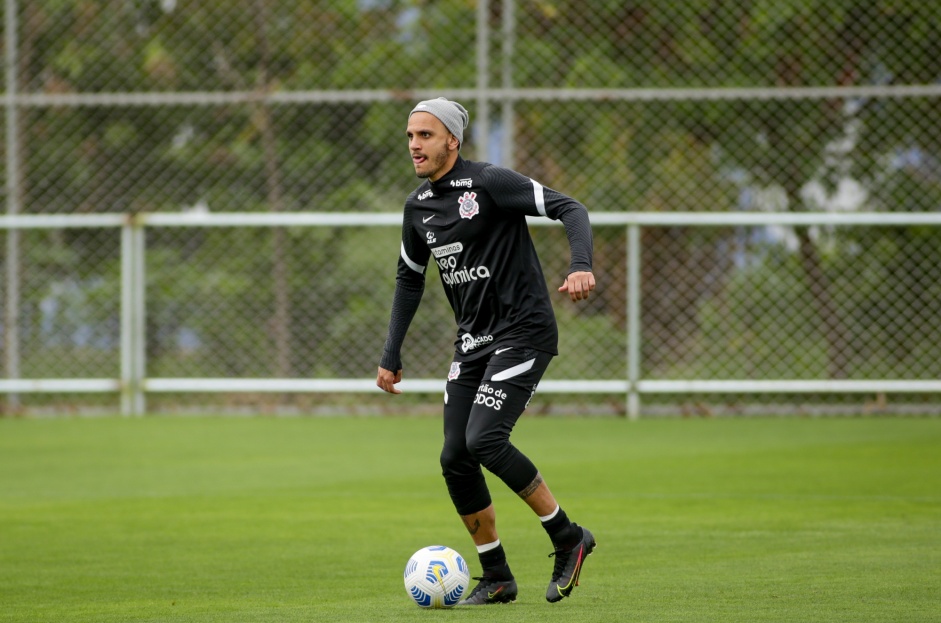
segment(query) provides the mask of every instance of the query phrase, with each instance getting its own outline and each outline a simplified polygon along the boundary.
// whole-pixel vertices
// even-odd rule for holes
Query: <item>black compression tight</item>
[[[513,358],[491,359],[490,364],[463,365],[461,376],[448,382],[444,410],[444,443],[440,458],[444,477],[455,508],[460,515],[469,515],[487,508],[492,501],[481,467],[485,468],[498,477],[514,492],[524,491],[538,475],[536,465],[510,442],[510,434],[529,401],[541,376],[551,359],[551,355],[534,350],[520,351]],[[507,380],[492,380],[501,370],[527,364],[533,359],[532,368]]]

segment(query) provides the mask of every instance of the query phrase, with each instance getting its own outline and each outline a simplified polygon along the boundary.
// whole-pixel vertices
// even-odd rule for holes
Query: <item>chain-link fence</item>
[[[591,1],[561,0],[238,0],[5,1],[5,214],[288,212],[395,213],[416,184],[405,144],[404,120],[416,100],[437,94],[462,101],[472,113],[465,157],[504,164],[584,202],[592,212],[938,212],[941,205],[941,3],[898,0]],[[941,373],[941,228],[936,226],[810,227],[768,226],[689,227],[643,227],[640,241],[639,376],[644,379],[935,380]],[[155,227],[146,229],[146,376],[184,378],[373,378],[385,332],[398,248],[396,227]],[[117,229],[6,229],[0,242],[4,378],[117,378],[121,364],[121,235]],[[597,294],[586,306],[557,301],[562,353],[546,379],[613,380],[629,378],[629,247],[624,226],[595,226]],[[439,286],[431,281],[405,347],[406,376],[441,379],[449,366],[453,320]],[[236,393],[161,394],[148,400],[152,410],[274,408],[354,410],[367,397]],[[814,404],[858,410],[866,395],[672,395],[644,399],[648,408],[700,412]],[[113,396],[23,393],[9,396],[8,409],[115,408]],[[560,227],[539,227],[533,231],[551,290],[568,266],[567,242]],[[889,398],[929,410],[937,396],[912,394]],[[550,394],[536,408],[570,408],[576,400]],[[622,409],[620,396],[598,399],[593,409]]]

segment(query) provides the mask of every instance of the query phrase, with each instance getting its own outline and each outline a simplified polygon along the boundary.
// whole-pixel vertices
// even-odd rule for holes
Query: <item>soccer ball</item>
[[[424,608],[450,608],[459,602],[470,583],[469,569],[465,560],[459,553],[449,547],[437,545],[423,548],[413,554],[405,567],[404,582],[406,591],[416,604]]]

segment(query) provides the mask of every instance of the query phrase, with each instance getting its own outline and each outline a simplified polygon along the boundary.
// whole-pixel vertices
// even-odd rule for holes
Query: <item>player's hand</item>
[[[402,381],[402,371],[401,369],[394,373],[392,371],[379,367],[376,385],[384,391],[394,394],[402,394],[401,390],[397,389],[394,385]]]
[[[558,292],[567,292],[573,302],[580,300],[588,299],[591,291],[595,288],[596,283],[592,272],[586,271],[577,271],[568,275],[562,286],[558,288]]]

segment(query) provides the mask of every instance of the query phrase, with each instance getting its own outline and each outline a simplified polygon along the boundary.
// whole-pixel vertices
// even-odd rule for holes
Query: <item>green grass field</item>
[[[544,592],[552,566],[548,539],[525,505],[491,477],[501,534],[520,586],[520,600],[508,606],[425,611],[410,603],[402,585],[402,570],[410,554],[421,546],[442,543],[459,549],[479,572],[474,548],[450,505],[437,462],[441,426],[437,418],[193,418],[0,420],[0,621],[31,622],[378,622],[412,621],[665,622],[941,621],[941,418],[651,420],[523,418],[513,439],[537,464],[571,517],[593,529],[599,542],[572,597],[557,604],[545,603]]]

